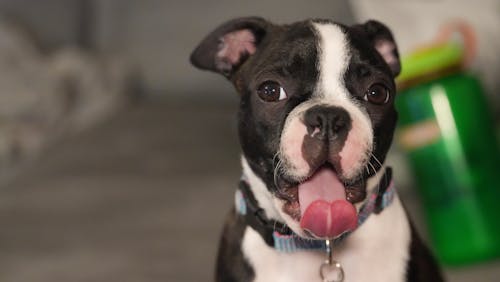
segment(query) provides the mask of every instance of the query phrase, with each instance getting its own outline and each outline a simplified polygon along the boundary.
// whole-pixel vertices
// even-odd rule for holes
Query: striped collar
[[[300,237],[283,223],[276,221],[267,218],[263,209],[259,207],[258,203],[251,190],[248,183],[243,175],[239,187],[235,194],[235,204],[236,210],[240,215],[244,216],[248,225],[258,232],[269,246],[274,247],[277,251],[286,253],[304,250],[326,250],[326,244],[324,240],[305,239]],[[361,208],[358,214],[358,228],[363,224],[372,213],[378,214],[385,208],[391,204],[396,193],[392,180],[392,169],[387,167],[384,175],[378,185],[378,189],[370,195]],[[350,232],[344,234],[335,240],[333,244],[337,244],[348,236]]]

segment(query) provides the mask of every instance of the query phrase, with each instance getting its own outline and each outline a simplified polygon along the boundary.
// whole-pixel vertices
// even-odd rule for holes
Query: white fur
[[[371,120],[363,110],[350,100],[340,100],[340,102],[335,101],[333,104],[344,108],[349,114],[352,120],[352,127],[349,133],[342,149],[339,154],[341,158],[341,166],[343,170],[343,177],[349,179],[354,177],[361,172],[364,166],[369,159],[373,146],[373,130],[371,124]]]
[[[333,250],[335,260],[342,264],[345,274],[345,282],[394,282],[405,281],[406,269],[408,258],[408,250],[411,238],[409,224],[404,210],[397,195],[392,204],[379,214],[372,214],[364,224]],[[292,253],[281,253],[266,245],[261,236],[251,228],[247,226],[242,243],[243,253],[255,272],[255,282],[273,281],[294,282],[320,282],[319,274],[319,267],[326,257],[324,253],[316,251],[303,251]]]
[[[344,85],[344,75],[348,67],[350,56],[348,49],[348,43],[345,35],[339,26],[332,24],[324,24],[314,23],[313,26],[319,38],[319,63],[320,75],[317,93],[324,98],[349,100],[348,93]]]
[[[309,100],[299,105],[290,112],[286,119],[280,142],[280,158],[283,162],[281,165],[282,172],[291,178],[299,181],[306,177],[310,170],[310,166],[304,158],[302,152],[302,144],[307,130],[302,121],[305,111],[315,105],[316,101]]]
[[[279,221],[284,222],[279,213],[276,206],[274,204],[273,198],[275,198],[269,191],[266,186],[264,182],[253,172],[244,156],[242,156],[241,160],[243,169],[243,173],[246,177],[251,190],[260,207],[264,210],[266,215],[269,219],[273,219]]]

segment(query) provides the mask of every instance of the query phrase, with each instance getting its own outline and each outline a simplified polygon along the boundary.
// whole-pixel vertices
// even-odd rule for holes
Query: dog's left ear
[[[357,27],[362,28],[372,45],[379,53],[383,58],[387,64],[390,68],[394,77],[395,77],[399,74],[401,70],[400,59],[396,44],[392,34],[388,27],[383,24],[375,20],[371,20]]]
[[[192,53],[190,59],[192,64],[201,69],[215,71],[229,77],[252,55],[257,51],[258,46],[272,24],[261,18],[255,17],[246,17],[232,20],[225,23],[220,26],[203,39],[196,49]]]

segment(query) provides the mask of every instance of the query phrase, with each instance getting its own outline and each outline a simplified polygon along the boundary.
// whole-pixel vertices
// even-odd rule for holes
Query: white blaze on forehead
[[[319,80],[317,92],[316,94],[326,98],[341,98],[348,99],[346,90],[344,84],[344,75],[347,69],[350,59],[350,55],[348,51],[348,44],[346,36],[340,27],[334,24],[326,24],[314,23],[313,25],[319,37]]]

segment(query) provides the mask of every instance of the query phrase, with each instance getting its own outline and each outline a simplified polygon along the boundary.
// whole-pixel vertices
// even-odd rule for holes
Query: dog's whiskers
[[[364,165],[366,172],[367,170],[367,174],[371,173],[370,172],[368,167],[366,163],[365,166]]]
[[[377,172],[377,171],[374,165],[369,161],[368,163],[373,170],[374,174],[378,173]]]
[[[273,180],[275,185],[277,189],[280,189],[280,186],[278,184],[278,173],[280,173],[282,162],[282,161],[283,160],[279,159],[274,169],[273,174]],[[273,162],[274,164],[274,161]]]
[[[371,154],[371,155],[376,162],[380,165],[381,168],[383,165],[377,157],[372,153]]]
[[[273,165],[274,163],[276,160],[276,159],[279,155],[279,151],[275,153],[273,157]]]
[[[374,159],[380,166],[381,169],[383,165],[377,157],[372,153],[373,154],[371,154]],[[388,177],[387,174],[384,173],[384,182],[387,182],[388,178],[387,180]]]

